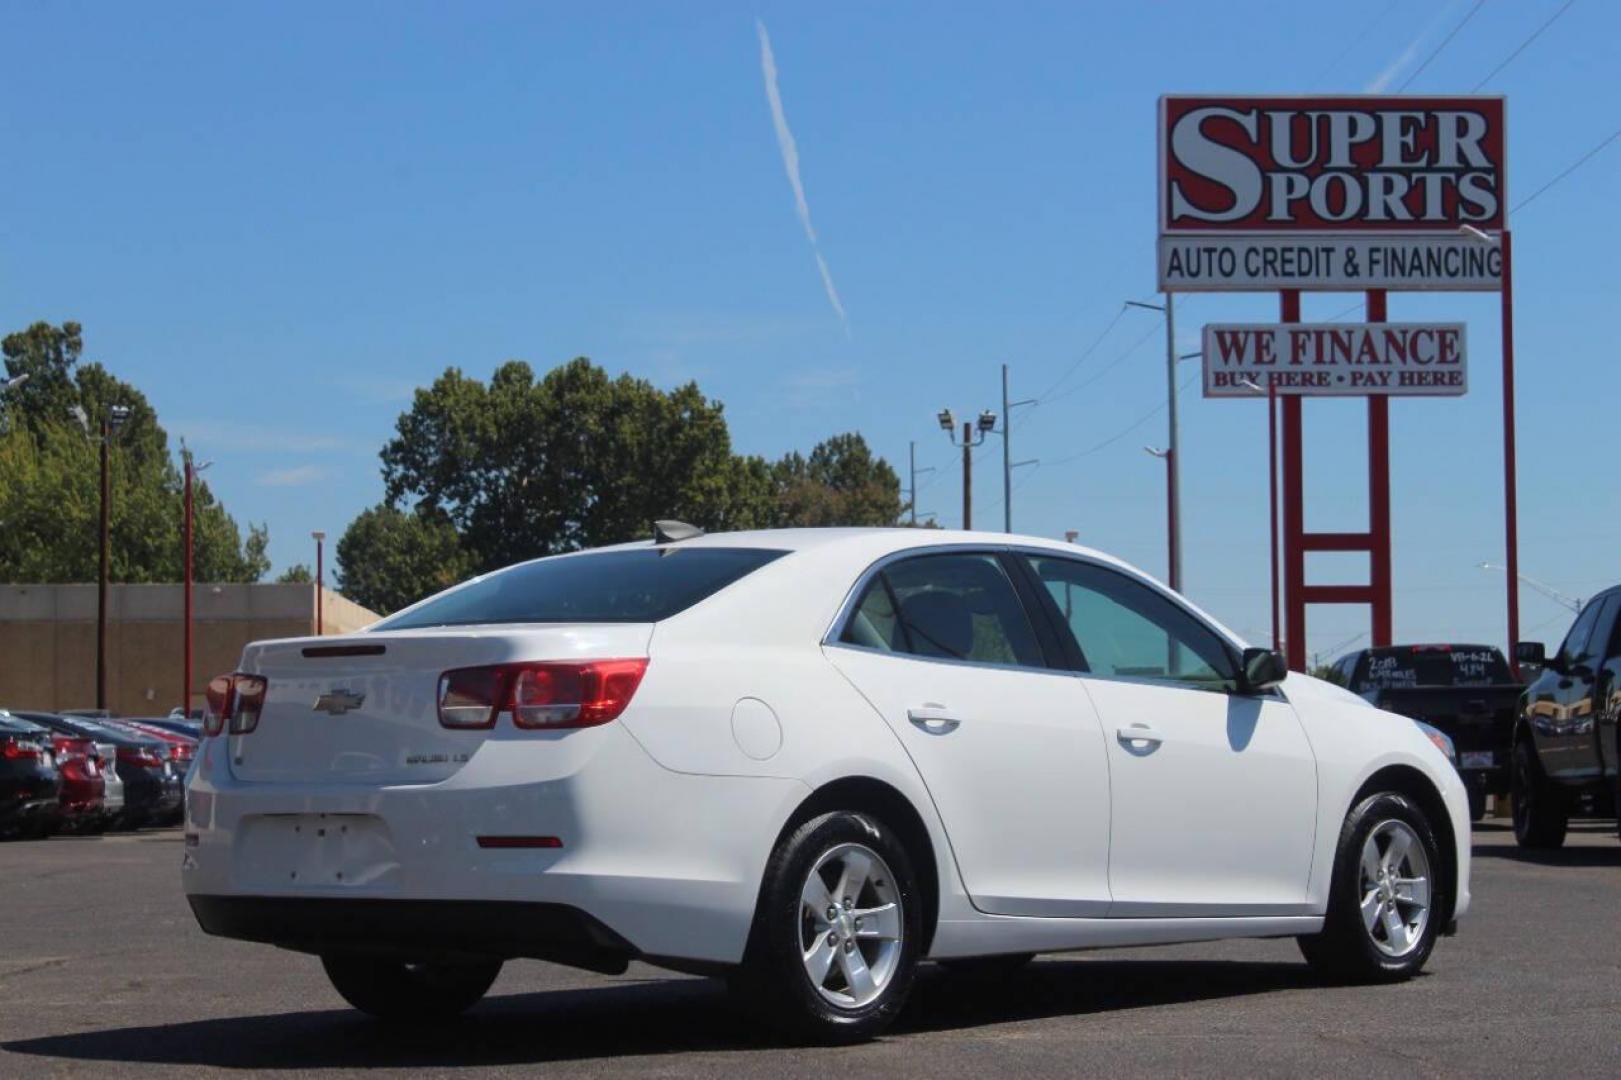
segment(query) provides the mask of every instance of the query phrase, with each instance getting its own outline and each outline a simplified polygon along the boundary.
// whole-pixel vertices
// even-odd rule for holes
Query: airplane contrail
[[[761,50],[761,64],[766,93],[771,110],[776,135],[788,179],[794,195],[796,211],[810,243],[828,300],[849,335],[849,322],[828,266],[820,250],[801,179],[797,144],[787,122],[778,84],[778,72],[768,33],[762,21],[756,21]]]

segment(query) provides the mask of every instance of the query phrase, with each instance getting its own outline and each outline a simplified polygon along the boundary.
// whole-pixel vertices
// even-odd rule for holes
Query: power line
[[[1368,34],[1392,12],[1400,4],[1402,0],[1393,0],[1390,4],[1381,11],[1379,15],[1364,25],[1362,31],[1358,34],[1328,63],[1316,69],[1318,74],[1328,74],[1359,45],[1366,40]]]
[[[1096,338],[1080,355],[1054,384],[1035,398],[1038,402],[1044,400],[1073,374],[1087,358],[1093,354],[1123,317],[1127,309],[1123,305]]]
[[[1572,7],[1576,0],[1567,0],[1563,5],[1524,40],[1502,61],[1471,89],[1471,94],[1479,91],[1514,60],[1546,30]]]
[[[1483,7],[1485,0],[1476,0],[1475,4],[1420,65],[1400,85],[1397,89],[1398,93],[1404,91],[1440,54],[1479,11]]]
[[[1044,399],[1045,403],[1060,400],[1095,384],[1137,351],[1149,340],[1159,334],[1164,321],[1162,316],[1143,336],[1136,340],[1121,353],[1087,380],[1072,387],[1052,397]]]
[[[1516,213],[1585,164],[1619,137],[1621,137],[1621,128],[1618,128],[1579,158],[1575,162],[1513,207],[1510,213]]]
[[[1045,462],[1049,465],[1065,464],[1099,451],[1119,441],[1145,424],[1167,408],[1169,402],[1163,401],[1112,436],[1086,449],[1071,455]],[[1196,381],[1202,373],[1196,372],[1178,387],[1178,392],[1184,391]]]

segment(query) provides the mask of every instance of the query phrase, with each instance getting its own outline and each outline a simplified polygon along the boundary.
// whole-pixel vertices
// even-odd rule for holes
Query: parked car
[[[111,759],[123,789],[123,813],[114,821],[115,826],[128,828],[171,823],[179,812],[182,798],[182,776],[174,770],[167,745],[156,738],[81,717],[31,711],[23,714],[29,720],[56,731],[86,736],[103,745],[111,747]]]
[[[165,745],[167,755],[172,763],[177,774],[184,776],[192,761],[198,741],[198,736],[179,734],[153,722],[150,718],[120,718],[102,723],[115,726],[157,739]]]
[[[1621,594],[1620,585],[1598,595],[1584,605],[1556,653],[1550,658],[1541,642],[1521,642],[1517,647],[1517,661],[1536,672],[1521,697],[1514,737],[1512,780],[1514,829],[1518,843],[1531,849],[1562,846],[1570,817],[1613,817],[1620,806],[1617,727],[1621,709]]]
[[[417,1019],[460,1012],[482,997],[506,959],[532,957],[617,973],[632,959],[728,976],[743,998],[801,1035],[836,1042],[874,1035],[900,1011],[920,960],[1005,966],[1040,952],[1236,937],[1295,936],[1310,963],[1341,978],[1390,981],[1412,975],[1469,904],[1468,802],[1459,774],[1419,727],[1245,643],[1176,594],[1110,557],[1066,543],[964,531],[806,529],[713,535],[663,522],[658,541],[540,559],[473,579],[354,634],[256,642],[210,688],[210,719],[189,783],[183,887],[204,931],[318,954],[339,994],[372,1015]]]
[[[174,734],[185,736],[195,742],[201,738],[202,730],[201,715],[196,720],[179,718],[173,716],[162,718],[141,718],[141,722],[148,726],[161,728]]]
[[[14,719],[8,712],[0,712],[0,837],[24,836],[35,837],[47,835],[57,824],[60,818],[59,800],[61,781],[49,740],[34,725]]]
[[[62,829],[82,833],[97,833],[114,826],[122,819],[124,804],[124,786],[116,767],[116,745],[98,740],[94,733],[53,727],[43,722],[51,715],[26,710],[11,713],[13,718],[31,725],[51,742],[62,778],[60,801],[62,812]]]
[[[1518,700],[1524,687],[1513,675],[1503,654],[1492,646],[1464,644],[1410,644],[1357,650],[1337,660],[1332,668],[1345,686],[1380,708],[1421,720],[1447,733],[1457,748],[1458,766],[1469,790],[1471,818],[1483,818],[1487,794],[1509,794],[1509,765]]]

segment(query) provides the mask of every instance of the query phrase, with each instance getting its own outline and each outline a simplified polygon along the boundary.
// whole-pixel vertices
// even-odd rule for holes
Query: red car
[[[59,800],[61,812],[60,825],[64,832],[102,832],[109,823],[105,800],[106,786],[96,745],[91,739],[52,732],[50,736],[61,781]]]

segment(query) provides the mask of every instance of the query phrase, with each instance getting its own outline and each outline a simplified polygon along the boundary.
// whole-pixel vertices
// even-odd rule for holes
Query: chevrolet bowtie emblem
[[[346,689],[333,689],[317,697],[311,711],[323,711],[335,716],[360,708],[365,699],[365,694]]]

